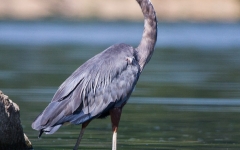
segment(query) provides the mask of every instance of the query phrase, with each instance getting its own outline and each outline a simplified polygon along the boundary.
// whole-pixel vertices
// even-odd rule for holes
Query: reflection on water
[[[173,49],[161,49],[157,48],[152,59],[145,69],[141,76],[133,95],[139,97],[187,97],[191,98],[195,97],[208,98],[240,98],[240,58],[240,51],[236,49],[220,50],[209,51],[205,50],[200,50],[189,48],[177,50]],[[36,95],[34,99],[38,100],[49,101],[59,85],[77,68],[88,59],[107,47],[101,46],[97,47],[93,46],[68,46],[61,45],[57,46],[30,46],[26,47],[22,46],[18,47],[14,46],[2,46],[0,49],[0,64],[0,84],[2,90],[14,95],[23,96],[21,100],[28,100],[28,93]],[[43,99],[43,94],[46,99]]]
[[[160,24],[157,47],[152,59],[143,72],[129,102],[124,109],[119,132],[119,149],[129,150],[138,149],[217,149],[239,149],[240,137],[238,133],[240,125],[239,117],[240,103],[239,99],[240,95],[240,29],[239,24]],[[22,122],[25,131],[30,138],[36,149],[71,149],[74,144],[79,132],[79,126],[70,126],[61,128],[56,134],[37,139],[37,133],[30,128],[30,124],[34,119],[46,106],[61,83],[78,67],[88,59],[115,43],[123,42],[135,45],[140,41],[142,30],[142,23],[95,23],[35,22],[0,22],[0,88],[3,92],[20,105]],[[81,146],[85,149],[111,149],[111,127],[109,119],[92,121],[87,131]]]

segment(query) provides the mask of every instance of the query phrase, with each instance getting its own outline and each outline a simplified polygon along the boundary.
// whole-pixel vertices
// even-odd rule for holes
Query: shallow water
[[[236,150],[240,148],[240,136],[238,132],[240,127],[240,100],[240,50],[239,24],[194,24],[181,23],[177,24],[159,24],[159,39],[152,59],[143,72],[129,102],[124,109],[120,124],[118,136],[118,148],[126,150],[153,149],[186,150],[199,149],[206,150],[210,149],[223,150]],[[47,106],[58,87],[73,71],[88,59],[115,43],[123,42],[137,45],[142,33],[142,23],[131,23],[123,22],[115,23],[93,22],[89,23],[67,22],[0,22],[0,89],[20,106],[22,124],[35,149],[47,150],[52,149],[72,149],[80,130],[80,126],[65,126],[52,135],[43,135],[42,139],[37,139],[37,131],[32,130],[30,126],[35,117]],[[81,149],[111,149],[111,126],[109,118],[99,120],[93,120],[87,129],[81,144]]]
[[[175,149],[186,150],[199,149],[206,150],[210,149],[219,150],[226,150],[227,148],[230,150],[237,150],[240,146],[239,130],[240,126],[239,117],[239,112],[216,112],[180,111],[169,108],[170,105],[148,104],[130,104],[125,105],[120,123],[118,134],[118,149],[127,150],[139,149],[146,150],[160,149],[171,150]],[[36,116],[47,104],[47,102],[37,102],[33,103],[25,102],[19,102],[24,130],[30,139],[35,149],[40,149],[44,150],[53,149],[72,149],[78,136],[81,127],[76,125],[63,126],[54,135],[43,135],[41,139],[37,139],[38,133],[32,130],[29,125]],[[109,118],[93,120],[87,128],[82,141],[80,145],[80,149],[111,149],[111,140],[112,136],[110,119]]]

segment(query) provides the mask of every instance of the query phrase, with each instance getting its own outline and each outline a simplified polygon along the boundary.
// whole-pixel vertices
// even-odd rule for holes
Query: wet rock
[[[23,133],[23,129],[21,125],[20,117],[19,106],[11,100],[5,95],[0,90],[0,150],[23,150],[32,149],[32,147],[31,143],[28,139],[26,135]]]

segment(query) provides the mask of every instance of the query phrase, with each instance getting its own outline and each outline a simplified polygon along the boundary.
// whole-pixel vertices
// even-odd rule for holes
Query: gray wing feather
[[[50,104],[46,108],[33,123],[32,127],[37,130],[41,130],[45,128],[50,131],[55,126],[62,124],[65,122],[70,122],[75,124],[79,124],[85,122],[85,121],[101,115],[101,113],[109,107],[119,107],[125,103],[128,99],[138,79],[140,72],[140,67],[136,60],[136,53],[135,49],[127,45],[123,44],[114,45],[90,59],[76,70],[71,76],[64,81],[55,94]]]

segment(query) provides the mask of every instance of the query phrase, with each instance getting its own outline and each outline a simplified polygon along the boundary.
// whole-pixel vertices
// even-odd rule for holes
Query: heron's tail
[[[42,113],[41,113],[32,124],[32,128],[38,131],[39,131],[39,135],[38,138],[40,138],[42,134],[43,133],[45,132],[47,134],[52,134],[56,132],[61,126],[62,124],[55,125],[51,126],[42,125],[43,116]]]
[[[142,70],[147,62],[149,61],[153,53],[154,49],[157,39],[157,20],[155,11],[153,6],[150,0],[136,0],[139,4],[142,10],[144,17],[144,29],[142,37],[142,39],[139,45],[136,49],[138,52],[138,60]]]
[[[52,134],[56,132],[62,125],[66,123],[77,124],[81,124],[86,121],[91,119],[91,115],[90,117],[89,114],[86,114],[82,111],[76,111],[72,113],[68,114],[67,111],[67,104],[69,101],[67,100],[63,100],[65,101],[55,101],[50,103],[45,109],[35,120],[32,124],[32,128],[40,132],[39,134],[39,138],[41,136],[44,131],[47,134]]]
[[[35,120],[32,124],[32,128],[38,131],[40,131],[39,138],[44,131],[47,134],[52,134],[58,130],[62,124],[61,122],[57,122],[62,118],[63,118],[65,111],[60,111],[62,110],[61,108],[65,107],[67,101],[62,101],[64,102],[51,102],[45,109]],[[60,109],[57,109],[58,108]]]

